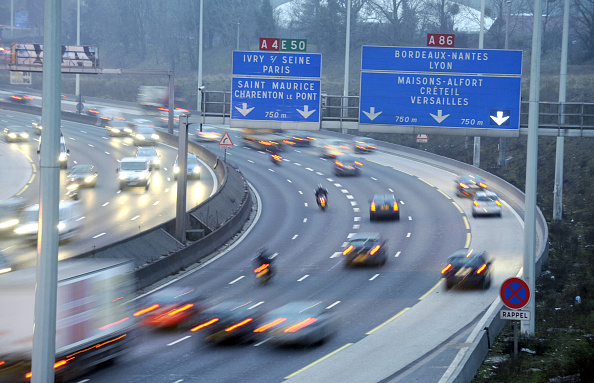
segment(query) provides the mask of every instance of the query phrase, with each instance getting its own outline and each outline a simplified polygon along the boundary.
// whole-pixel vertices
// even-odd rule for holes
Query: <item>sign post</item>
[[[226,163],[226,153],[227,149],[229,149],[233,147],[233,144],[231,139],[228,133],[226,131],[223,136],[219,142],[219,146],[224,149],[224,160]]]
[[[519,310],[528,304],[531,295],[529,287],[526,282],[519,278],[514,278],[506,279],[502,284],[500,290],[500,296],[504,305],[513,310],[501,310],[500,315],[500,319],[514,320],[514,357],[518,357],[518,320],[530,320],[530,311],[525,311]]]

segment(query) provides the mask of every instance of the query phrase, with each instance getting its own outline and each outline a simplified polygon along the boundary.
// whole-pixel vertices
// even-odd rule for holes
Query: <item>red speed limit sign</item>
[[[427,46],[432,47],[445,47],[454,48],[454,34],[427,34]]]

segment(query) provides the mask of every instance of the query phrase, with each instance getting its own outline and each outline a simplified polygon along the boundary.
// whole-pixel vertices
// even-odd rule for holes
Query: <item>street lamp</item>
[[[506,24],[505,37],[505,48],[507,51],[508,47],[508,40],[509,24],[510,10],[511,0],[507,0],[506,2],[507,6]]]
[[[201,132],[203,131],[202,127],[204,122],[204,107],[205,103],[204,96],[204,92],[205,86],[200,86],[199,88],[201,105],[200,106],[200,111],[201,119],[199,131]]]

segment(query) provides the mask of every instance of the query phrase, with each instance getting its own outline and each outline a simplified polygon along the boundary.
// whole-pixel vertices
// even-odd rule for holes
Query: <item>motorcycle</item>
[[[71,180],[67,183],[66,190],[67,188],[66,195],[67,197],[74,200],[78,200],[79,198],[79,192],[81,181],[79,180]]]
[[[276,153],[272,153],[271,156],[271,161],[276,165],[280,165],[280,162],[281,164],[283,158],[282,157],[281,155]]]
[[[255,277],[257,282],[262,285],[267,284],[272,277],[273,273],[272,267],[271,267],[270,263],[265,263],[258,266],[255,270],[254,268]]]
[[[317,203],[321,210],[325,211],[325,210],[327,207],[327,197],[323,195],[321,195],[317,197]]]

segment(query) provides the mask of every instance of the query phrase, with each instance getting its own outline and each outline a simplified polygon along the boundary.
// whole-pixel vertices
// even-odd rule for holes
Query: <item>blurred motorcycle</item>
[[[280,165],[280,162],[281,164],[283,158],[282,157],[281,155],[276,153],[272,153],[271,156],[271,161],[276,165]]]
[[[321,210],[324,211],[327,207],[327,197],[323,195],[321,195],[317,197],[317,203]]]

